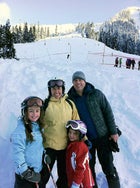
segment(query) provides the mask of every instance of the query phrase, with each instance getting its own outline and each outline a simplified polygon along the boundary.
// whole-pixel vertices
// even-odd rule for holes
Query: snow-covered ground
[[[140,56],[136,56],[122,53],[118,51],[114,51],[108,48],[103,44],[93,40],[85,39],[76,36],[63,38],[48,39],[34,43],[24,44],[19,44],[15,45],[17,56],[20,60],[7,60],[0,59],[0,86],[1,90],[0,95],[0,170],[0,188],[13,188],[14,178],[14,173],[11,155],[10,135],[16,126],[17,119],[20,114],[20,104],[25,97],[32,95],[36,95],[44,99],[48,94],[47,84],[48,80],[55,77],[64,79],[66,83],[66,93],[72,84],[71,78],[74,71],[80,70],[84,72],[88,81],[92,83],[97,88],[104,92],[111,104],[115,117],[117,126],[118,125],[123,133],[119,140],[120,152],[118,153],[114,153],[114,161],[120,176],[121,184],[121,188],[140,188],[140,140],[139,142],[140,134],[140,116],[139,112],[140,108],[140,71],[137,70],[137,61],[140,60]],[[97,160],[96,170],[97,172],[97,180],[100,188],[107,188],[107,186],[100,166]],[[134,70],[125,68],[126,56],[132,57],[136,57],[136,65]],[[115,56],[123,56],[123,63],[122,68],[118,68],[114,67]],[[50,188],[54,187],[51,178],[46,187]],[[56,168],[55,166],[52,172],[56,181],[57,176]],[[71,56],[67,59],[68,54]]]

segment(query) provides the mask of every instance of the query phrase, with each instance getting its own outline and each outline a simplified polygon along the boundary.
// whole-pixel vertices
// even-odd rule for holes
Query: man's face
[[[86,84],[86,82],[84,80],[80,79],[76,79],[73,81],[73,85],[76,91],[79,95],[82,95],[84,88]]]

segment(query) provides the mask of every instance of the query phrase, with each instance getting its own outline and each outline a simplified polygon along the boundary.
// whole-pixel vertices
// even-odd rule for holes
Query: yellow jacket
[[[53,97],[51,97],[49,101],[48,106],[45,111],[45,115],[44,119],[45,125],[44,132],[46,139],[44,146],[46,148],[51,148],[57,150],[61,150],[66,148],[67,144],[67,131],[65,127],[67,121],[72,120],[80,120],[79,115],[75,105],[71,100],[71,102],[73,105],[73,107],[65,100],[67,97],[66,93],[64,96],[59,99],[57,99]]]

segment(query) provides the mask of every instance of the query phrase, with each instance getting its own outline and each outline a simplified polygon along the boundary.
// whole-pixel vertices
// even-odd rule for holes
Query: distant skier
[[[115,60],[115,64],[114,67],[118,67],[119,60],[117,56]]]
[[[132,66],[132,69],[134,69],[136,63],[134,58],[133,60],[132,58],[131,62]]]
[[[70,55],[69,53],[67,56],[67,59],[69,59]]]
[[[119,61],[119,66],[121,69],[122,63],[122,58],[120,58]]]
[[[130,69],[131,65],[131,59],[127,58],[126,63],[126,68],[129,69]]]
[[[138,70],[140,70],[140,61],[138,61]]]

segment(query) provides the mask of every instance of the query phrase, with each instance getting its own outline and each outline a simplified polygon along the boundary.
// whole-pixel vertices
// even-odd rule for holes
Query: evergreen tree
[[[118,21],[110,22],[106,22],[102,25],[100,29],[99,40],[100,41],[104,43],[108,46],[114,49],[129,53],[136,54],[136,42],[139,38],[139,32],[137,28],[136,28],[133,20],[131,19],[127,20],[129,21],[116,20]]]
[[[23,32],[23,41],[22,42],[24,43],[29,42],[29,37],[28,26],[27,21],[24,25]]]
[[[7,58],[14,58],[15,56],[16,51],[15,50],[13,42],[13,36],[10,30],[10,20],[8,19],[6,23],[6,25],[0,27],[0,42],[1,40],[0,45],[0,57]]]

